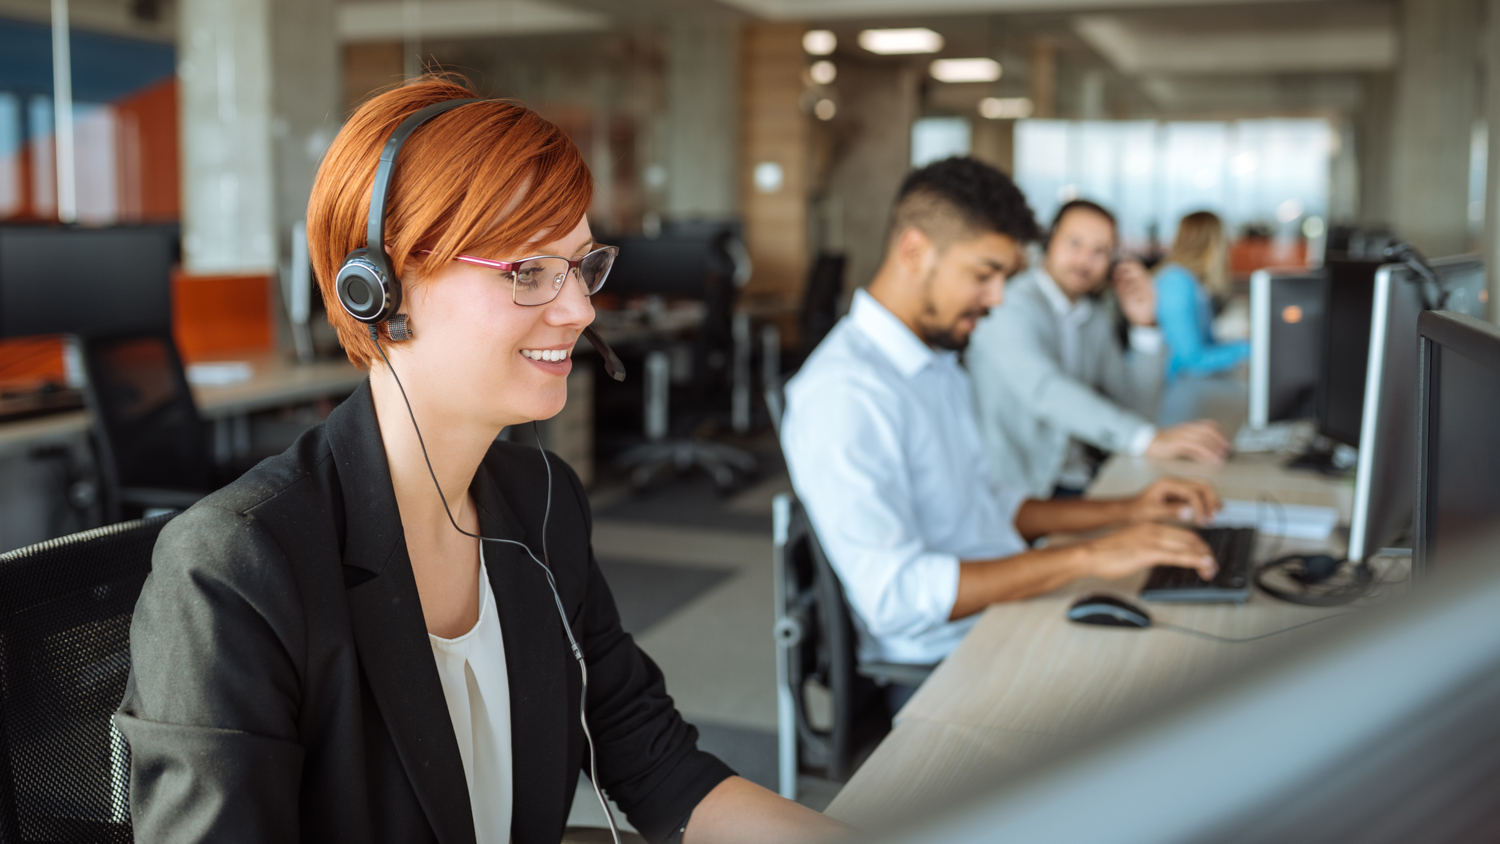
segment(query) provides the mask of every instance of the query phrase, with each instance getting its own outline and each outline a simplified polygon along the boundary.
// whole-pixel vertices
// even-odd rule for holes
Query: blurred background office
[[[1152,263],[1164,258],[1183,215],[1206,209],[1224,222],[1229,300],[1214,328],[1228,342],[1248,336],[1244,304],[1250,274],[1265,267],[1315,267],[1336,258],[1377,258],[1398,239],[1434,256],[1481,253],[1491,291],[1500,292],[1500,133],[1500,0],[250,0],[0,0],[0,552],[191,500],[254,459],[278,452],[352,390],[363,375],[342,360],[308,271],[301,225],[315,168],[344,118],[370,94],[430,68],[462,72],[488,95],[516,98],[565,129],[589,161],[597,184],[590,219],[599,240],[622,245],[620,265],[598,300],[600,332],[617,345],[632,377],[618,385],[581,349],[565,414],[541,427],[541,437],[591,484],[600,532],[595,541],[629,627],[661,663],[682,709],[705,726],[706,742],[756,780],[773,779],[775,713],[769,560],[773,495],[789,488],[774,435],[775,388],[826,332],[880,263],[891,197],[910,168],[953,155],[973,155],[1012,174],[1042,221],[1071,198],[1090,198],[1116,213],[1122,247]],[[174,408],[170,448],[139,439],[147,409],[116,408],[110,380],[156,384],[160,408]],[[155,463],[202,463],[192,472],[144,476],[130,464],[152,447]],[[100,230],[119,233],[136,253],[88,240]],[[157,255],[150,273],[124,254]]]

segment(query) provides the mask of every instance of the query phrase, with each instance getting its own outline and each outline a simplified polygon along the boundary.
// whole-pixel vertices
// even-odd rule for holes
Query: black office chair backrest
[[[213,488],[207,431],[197,412],[180,357],[169,332],[108,337],[90,337],[80,341],[87,380],[85,394],[93,419],[95,439],[107,494],[129,487],[208,491]]]
[[[835,325],[838,319],[839,302],[842,296],[846,259],[842,254],[823,253],[818,256],[810,272],[803,300],[799,344],[802,357],[810,354]]]
[[[823,769],[830,779],[842,781],[852,774],[858,752],[890,730],[890,713],[876,684],[858,671],[856,634],[842,585],[826,557],[802,505],[793,500],[785,549],[783,582],[802,629],[802,639],[792,654],[789,675],[792,684],[801,758],[808,766]],[[831,724],[815,725],[807,707],[804,685],[813,680],[829,690],[832,706]]]
[[[123,695],[129,670],[129,630],[135,604],[150,567],[155,540],[170,516],[158,516],[76,534],[0,555],[0,842],[132,842],[128,808],[129,748],[110,720]]]

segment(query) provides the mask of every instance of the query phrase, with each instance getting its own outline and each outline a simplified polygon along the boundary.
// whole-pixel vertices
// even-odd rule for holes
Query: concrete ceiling
[[[346,42],[399,41],[406,37],[437,38],[533,34],[604,30],[613,25],[610,17],[602,13],[539,0],[426,0],[410,4],[397,0],[351,0],[338,4],[337,26],[340,39]]]
[[[958,14],[1090,12],[1188,6],[1194,7],[1244,5],[1247,0],[719,0],[724,3],[757,17],[772,20],[819,20],[892,17],[911,18],[916,16]],[[1312,2],[1317,0],[1248,0],[1249,3],[1287,5]]]
[[[1395,65],[1398,38],[1394,24],[1383,15],[1369,15],[1344,21],[1306,22],[1294,29],[1268,20],[1241,25],[1217,20],[1212,26],[1184,25],[1133,16],[1092,14],[1076,16],[1072,24],[1074,32],[1126,75],[1166,74],[1201,75],[1308,73],[1387,70]]]

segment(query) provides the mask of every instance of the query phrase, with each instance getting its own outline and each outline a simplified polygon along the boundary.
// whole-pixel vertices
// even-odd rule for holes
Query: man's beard
[[[973,318],[976,322],[988,314],[989,308],[978,308],[966,310],[957,315],[950,323],[944,326],[933,325],[930,321],[937,317],[937,309],[931,297],[931,282],[935,274],[935,270],[924,281],[924,298],[922,319],[919,324],[919,335],[926,344],[933,347],[962,353],[967,348],[972,332],[958,334],[958,323],[967,318]]]

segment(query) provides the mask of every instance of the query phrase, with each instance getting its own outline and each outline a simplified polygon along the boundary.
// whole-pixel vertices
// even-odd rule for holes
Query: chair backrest
[[[129,671],[129,630],[135,604],[151,565],[151,554],[158,535],[170,516],[158,516],[76,534],[0,555],[0,842],[132,842],[128,808],[129,748],[110,720],[122,699]]]
[[[819,542],[804,508],[790,494],[790,513],[786,536],[779,558],[782,567],[779,611],[794,619],[801,636],[789,654],[788,680],[792,687],[801,756],[806,765],[824,769],[830,779],[845,780],[853,771],[855,756],[864,744],[890,730],[890,722],[885,700],[874,683],[859,673],[856,632],[842,587]],[[831,693],[832,722],[825,726],[815,725],[807,709],[804,687],[808,681],[816,681]]]
[[[120,487],[136,487],[207,491],[212,490],[212,474],[206,429],[197,412],[180,357],[169,332],[85,338],[80,342],[87,379],[85,394],[90,407],[103,478],[112,501],[117,501]]]
[[[801,318],[799,342],[802,356],[809,355],[835,325],[838,319],[839,302],[843,292],[846,258],[841,254],[824,253],[818,256],[810,272],[804,296]]]

